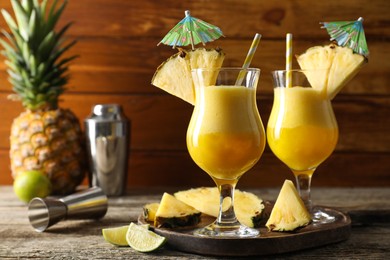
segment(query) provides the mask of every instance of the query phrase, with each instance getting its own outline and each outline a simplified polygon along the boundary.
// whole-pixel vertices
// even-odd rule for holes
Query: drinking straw
[[[292,65],[292,35],[291,33],[287,33],[286,38],[286,86],[289,88],[293,87],[292,86],[292,77],[291,73]]]
[[[246,74],[244,70],[245,69],[249,68],[251,62],[256,51],[258,45],[262,36],[261,34],[257,33],[256,33],[249,50],[247,54],[246,58],[242,67],[243,70],[241,70],[236,81],[235,85],[237,86],[241,86],[243,80]]]

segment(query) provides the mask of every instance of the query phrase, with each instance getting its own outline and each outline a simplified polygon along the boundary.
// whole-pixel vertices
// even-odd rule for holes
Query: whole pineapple
[[[55,28],[57,22],[67,4],[66,0],[60,5],[54,0],[49,7],[47,0],[11,0],[16,20],[5,9],[1,10],[3,16],[9,27],[11,34],[4,30],[2,31],[7,40],[0,39],[0,43],[5,49],[1,52],[6,58],[5,62],[8,68],[9,80],[16,94],[10,96],[21,101],[26,110],[14,120],[11,128],[10,147],[11,170],[14,178],[23,171],[30,170],[40,170],[48,176],[52,183],[54,194],[67,194],[73,192],[83,179],[85,174],[85,162],[81,128],[78,119],[70,110],[59,108],[58,103],[59,96],[64,92],[68,77],[68,65],[76,56],[61,58],[63,53],[75,44],[75,40],[64,45],[64,34],[70,26],[70,22],[56,33]]]

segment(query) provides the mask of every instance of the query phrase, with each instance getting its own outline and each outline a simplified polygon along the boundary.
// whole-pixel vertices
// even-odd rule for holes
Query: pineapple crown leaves
[[[75,44],[76,40],[65,43],[64,35],[73,23],[68,23],[57,32],[55,31],[55,27],[67,4],[67,0],[64,0],[60,6],[57,0],[53,0],[50,7],[48,5],[48,0],[11,0],[13,10],[15,15],[15,19],[3,8],[1,12],[8,26],[11,34],[4,30],[1,31],[5,38],[0,40],[0,44],[4,48],[0,53],[6,57],[5,62],[10,81],[16,94],[26,108],[32,110],[36,110],[44,108],[57,108],[58,98],[65,90],[65,86],[69,80],[68,71],[68,66],[71,61],[78,57],[77,55],[65,58],[61,56]]]

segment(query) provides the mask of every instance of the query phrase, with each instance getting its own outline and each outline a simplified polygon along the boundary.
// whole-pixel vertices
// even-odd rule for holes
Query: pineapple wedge
[[[265,226],[271,231],[292,231],[299,227],[305,226],[309,224],[311,220],[311,216],[306,208],[295,187],[292,181],[288,180],[285,180],[277,199],[274,205],[269,218]]]
[[[177,192],[173,195],[179,200],[180,200],[205,214],[212,216],[217,217],[219,212],[219,192],[217,187],[209,188],[211,187],[203,187],[199,188],[191,189]],[[249,227],[259,227],[262,219],[262,214],[264,207],[263,201],[255,195],[253,193],[245,192],[235,189],[235,203],[234,205],[236,216],[239,222]],[[227,203],[222,206],[224,207],[228,207]]]
[[[221,68],[225,55],[220,48],[214,49],[196,48],[198,49],[187,51],[179,48],[179,52],[173,55],[158,67],[152,79],[152,84],[157,87],[194,105],[195,103],[195,90],[191,72],[192,69],[201,68]]]
[[[152,203],[144,205],[143,210],[144,219],[149,222],[154,222],[157,210],[158,210],[159,204],[160,203]]]
[[[200,212],[192,207],[177,199],[170,194],[164,193],[160,202],[159,206],[155,215],[154,226],[156,227],[173,228],[178,227],[197,225],[200,221],[201,212]]]
[[[308,72],[307,76],[309,81],[314,88],[324,93],[329,99],[333,99],[342,88],[360,71],[361,67],[365,64],[366,60],[364,56],[359,54],[354,54],[351,48],[338,46],[333,43],[327,46],[317,46],[309,48],[306,52],[296,57],[300,67],[304,70],[319,70],[315,72]]]

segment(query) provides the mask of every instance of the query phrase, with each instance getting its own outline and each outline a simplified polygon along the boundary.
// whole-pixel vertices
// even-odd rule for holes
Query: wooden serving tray
[[[336,216],[336,221],[332,223],[319,225],[317,224],[311,224],[292,232],[269,232],[265,226],[259,228],[260,232],[260,236],[253,238],[224,238],[200,237],[193,235],[193,231],[210,223],[215,220],[207,216],[202,216],[202,220],[197,226],[189,228],[177,228],[173,229],[161,228],[154,228],[154,232],[165,237],[169,246],[180,251],[204,255],[223,256],[242,256],[265,255],[285,253],[321,246],[346,240],[350,235],[351,221],[348,215],[334,209],[328,208],[322,208],[324,211]],[[137,221],[141,224],[147,223],[141,215]]]

